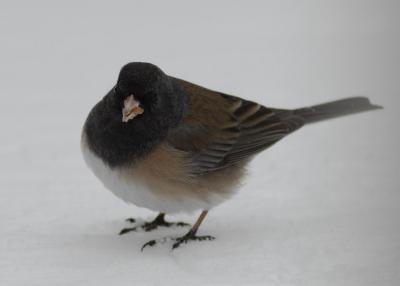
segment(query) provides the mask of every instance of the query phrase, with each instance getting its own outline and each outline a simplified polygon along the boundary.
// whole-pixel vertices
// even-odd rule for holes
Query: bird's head
[[[189,95],[178,79],[170,77],[155,65],[147,63],[133,62],[122,67],[116,84],[99,103],[95,105],[89,114],[84,128],[88,143],[92,151],[100,157],[107,164],[112,167],[130,164],[136,159],[147,153],[167,136],[171,128],[175,128],[183,119],[189,100]]]
[[[120,71],[118,81],[115,87],[115,95],[121,110],[121,121],[125,123],[136,120],[143,116],[155,118],[165,112],[176,104],[173,94],[173,86],[169,78],[161,69],[154,65],[149,63],[133,62],[125,65]],[[171,113],[176,111],[171,109]]]

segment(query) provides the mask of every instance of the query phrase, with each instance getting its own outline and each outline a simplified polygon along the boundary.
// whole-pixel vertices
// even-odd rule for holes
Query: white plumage
[[[190,213],[199,210],[209,210],[228,199],[231,195],[222,195],[218,193],[210,191],[205,191],[195,196],[172,196],[167,193],[163,193],[158,190],[154,190],[135,173],[134,169],[129,170],[129,176],[127,170],[119,169],[111,169],[97,156],[88,148],[84,135],[81,142],[81,148],[84,159],[87,165],[106,188],[119,198],[126,202],[158,212],[173,213],[185,212]]]

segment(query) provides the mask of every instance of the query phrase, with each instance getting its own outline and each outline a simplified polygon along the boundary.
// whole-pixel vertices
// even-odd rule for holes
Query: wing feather
[[[228,167],[248,159],[269,147],[287,135],[300,128],[304,123],[304,119],[289,110],[277,109],[264,107],[259,104],[236,97],[210,90],[179,79],[173,79],[179,81],[190,95],[190,111],[186,116],[182,125],[171,132],[168,140],[174,147],[187,152],[193,166],[193,174],[203,174]]]

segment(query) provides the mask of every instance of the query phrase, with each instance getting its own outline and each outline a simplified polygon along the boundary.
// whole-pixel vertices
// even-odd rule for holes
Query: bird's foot
[[[190,226],[190,224],[183,222],[169,222],[165,221],[164,216],[163,216],[158,215],[154,220],[150,222],[146,222],[139,226],[125,228],[120,231],[119,235],[127,234],[126,233],[134,231],[143,230],[147,232],[154,230],[161,226],[164,227],[170,227],[174,226],[183,227]],[[132,218],[128,218],[126,221],[131,223],[135,223],[137,221],[136,220]]]
[[[187,243],[190,241],[199,241],[208,240],[210,241],[215,239],[215,237],[208,235],[200,236],[196,236],[196,233],[191,231],[190,230],[187,234],[181,237],[174,239],[177,241],[173,244],[172,249],[176,249],[177,248],[183,243]]]
[[[179,247],[182,243],[186,243],[192,240],[193,241],[201,241],[208,240],[210,241],[215,239],[215,237],[209,235],[201,236],[196,236],[195,232],[189,231],[187,234],[181,237],[176,238],[170,237],[165,237],[159,240],[151,240],[144,244],[141,249],[142,251],[147,247],[151,247],[161,243],[162,244],[168,241],[174,241],[174,243],[172,247],[172,251],[173,250]]]

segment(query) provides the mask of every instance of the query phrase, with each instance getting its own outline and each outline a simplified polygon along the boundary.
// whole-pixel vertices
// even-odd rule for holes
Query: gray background
[[[397,285],[400,278],[399,168],[400,22],[400,1],[291,1],[111,1],[107,4],[100,1],[2,1],[0,11],[0,134],[0,285],[120,285],[136,283],[140,285],[217,285],[222,284],[303,285]],[[147,240],[185,231],[181,229],[160,230],[153,233],[138,233],[118,238],[117,233],[124,225],[123,219],[130,216],[152,219],[154,213],[126,205],[104,189],[84,165],[79,150],[80,129],[90,109],[114,83],[121,66],[130,61],[148,61],[158,65],[167,73],[215,89],[257,101],[267,106],[292,108],[355,95],[365,95],[386,108],[382,111],[367,113],[306,127],[257,157],[249,168],[249,176],[244,186],[235,198],[212,211],[201,229],[202,233],[218,236],[216,241],[190,244],[172,253],[166,244],[142,253],[138,249]],[[175,216],[193,222],[195,214]]]

